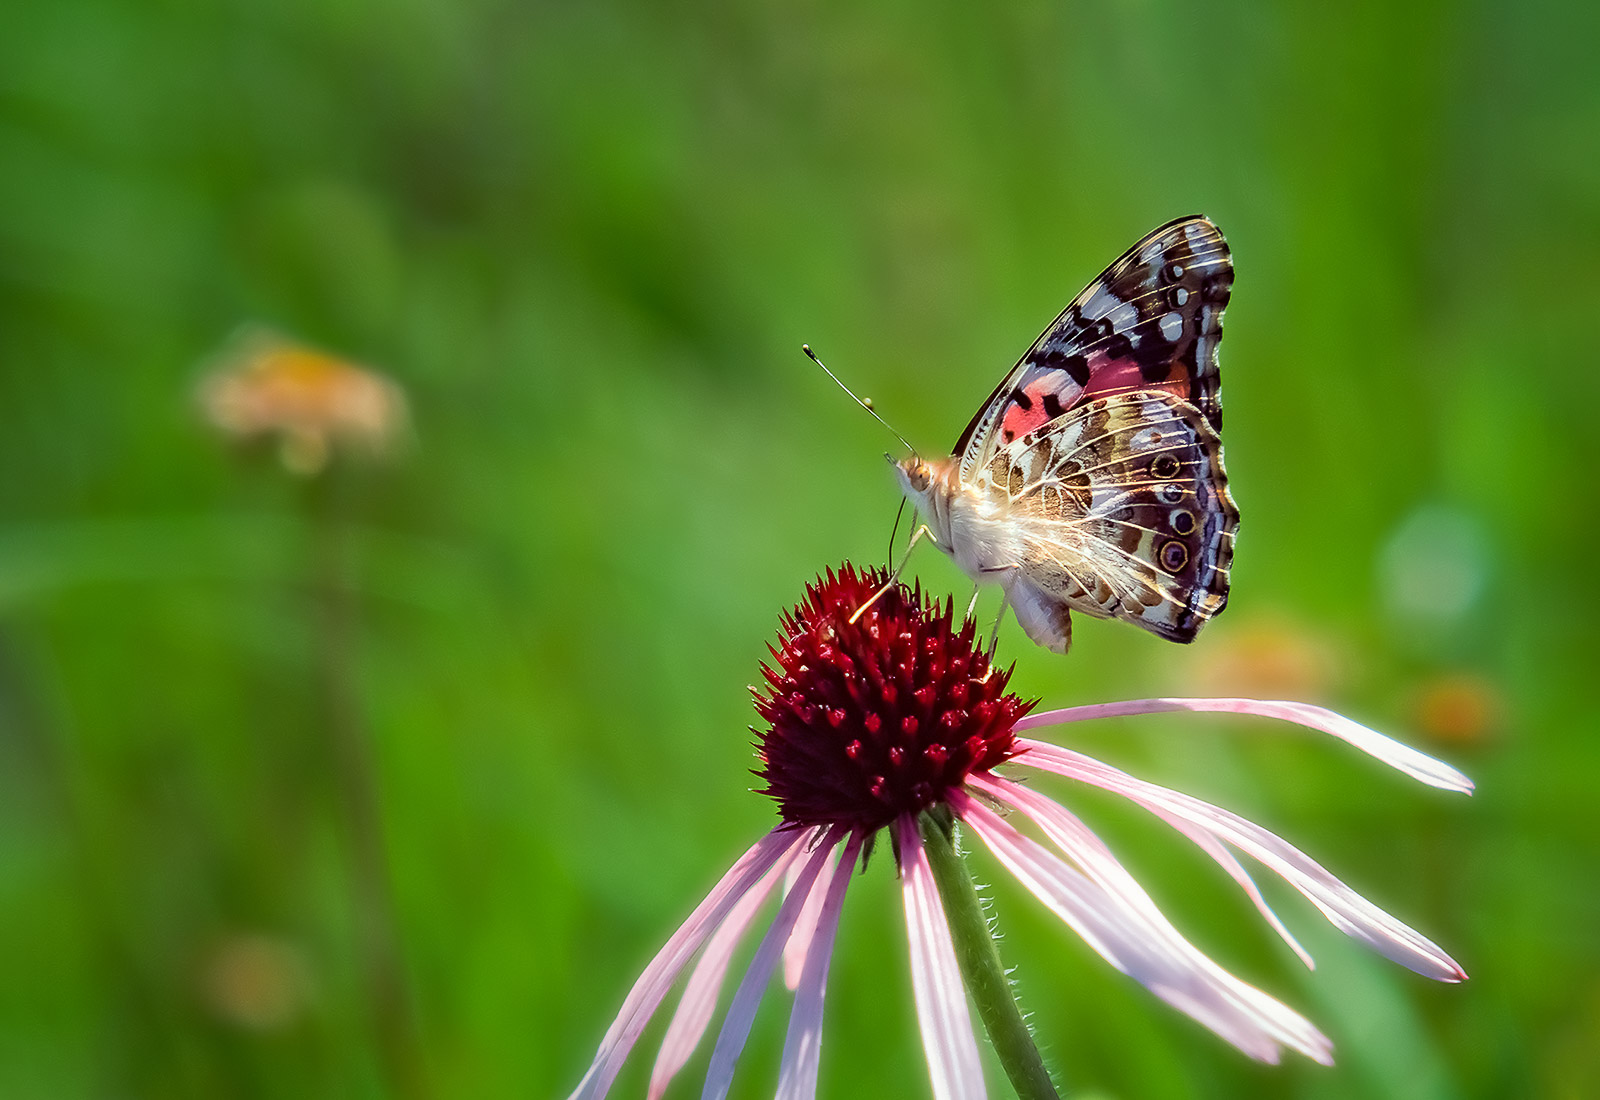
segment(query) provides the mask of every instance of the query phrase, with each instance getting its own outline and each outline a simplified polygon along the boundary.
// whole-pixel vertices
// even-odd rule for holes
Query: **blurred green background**
[[[1105,966],[987,858],[976,858],[1047,1057],[1082,1096],[1583,1097],[1600,1091],[1600,905],[1592,578],[1600,168],[1595,6],[1576,3],[941,5],[426,2],[148,3],[60,0],[11,7],[0,53],[0,1095],[22,1097],[548,1097],[571,1089],[641,966],[736,855],[776,819],[752,780],[747,693],[782,608],[828,563],[882,560],[896,501],[882,433],[798,354],[805,339],[928,451],[949,443],[1006,367],[1089,276],[1158,222],[1204,211],[1229,235],[1239,271],[1224,346],[1227,457],[1243,520],[1229,611],[1189,649],[1084,619],[1065,661],[1003,632],[1019,690],[1057,704],[1179,693],[1288,695],[1328,704],[1458,764],[1480,783],[1471,800],[1419,787],[1346,749],[1268,723],[1154,716],[1068,731],[1088,751],[1261,820],[1457,955],[1473,980],[1440,987],[1359,951],[1288,890],[1262,884],[1321,964],[1307,975],[1222,877],[1171,832],[1112,800],[1041,778],[1102,831],[1184,931],[1225,965],[1305,1011],[1336,1040],[1339,1065],[1257,1067]],[[197,380],[240,324],[258,324],[387,372],[408,391],[413,429],[399,461],[291,476],[267,449],[228,446],[198,413]],[[850,892],[830,985],[822,1096],[927,1096],[892,864],[882,854]],[[786,997],[769,996],[734,1092],[768,1096],[782,1043]],[[650,1030],[614,1094],[640,1096],[664,1018]],[[951,564],[927,550],[914,569],[935,592],[968,592]],[[674,1095],[697,1095],[704,1048]]]

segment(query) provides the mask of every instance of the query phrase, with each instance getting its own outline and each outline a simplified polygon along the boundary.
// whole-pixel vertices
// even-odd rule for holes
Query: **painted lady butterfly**
[[[1229,248],[1216,226],[1195,215],[1166,224],[1144,237],[1089,284],[1044,332],[973,417],[947,460],[928,463],[915,456],[894,463],[903,490],[928,519],[913,538],[929,537],[978,584],[999,583],[1021,626],[1035,643],[1064,654],[1070,642],[1070,611],[1130,621],[1165,638],[1186,643],[1226,605],[1238,511],[1229,493],[1222,461],[1218,345],[1233,278]]]

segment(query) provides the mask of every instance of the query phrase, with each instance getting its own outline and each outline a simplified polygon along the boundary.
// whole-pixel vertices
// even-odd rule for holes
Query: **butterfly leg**
[[[848,621],[853,624],[882,596],[897,582],[917,543],[925,537],[937,545],[938,541],[928,526],[924,524],[919,526],[911,537],[904,555],[887,580],[870,598],[853,613]]]
[[[1002,589],[1001,604],[994,624],[987,656],[992,661],[997,647],[999,630],[1009,607],[1009,593]]]
[[[981,586],[975,585],[974,593],[964,615],[963,622],[971,621],[974,618],[976,606],[981,592]]]
[[[993,662],[997,647],[999,630],[1009,606],[1009,592],[1002,588],[1002,594],[1000,608],[995,620],[986,656],[987,668],[980,682],[986,682],[994,670]]]

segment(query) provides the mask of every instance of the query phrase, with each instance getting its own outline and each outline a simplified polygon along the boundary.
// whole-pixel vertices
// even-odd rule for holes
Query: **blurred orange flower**
[[[1421,685],[1415,697],[1415,725],[1426,735],[1438,741],[1462,744],[1480,743],[1495,734],[1503,723],[1504,707],[1501,694],[1494,683],[1482,675],[1465,672],[1438,675]]]
[[[1326,698],[1342,677],[1343,665],[1334,639],[1291,621],[1274,618],[1265,618],[1238,624],[1213,634],[1208,648],[1185,651],[1187,680],[1207,693],[1271,699],[1284,698]]]
[[[226,435],[243,440],[276,436],[281,460],[291,472],[308,476],[320,472],[336,447],[374,460],[393,456],[405,436],[409,418],[404,393],[396,383],[380,373],[269,332],[253,331],[235,341],[200,384],[199,397],[206,419]]]
[[[293,1024],[309,1004],[311,992],[310,970],[301,951],[289,941],[265,933],[237,932],[214,944],[203,964],[200,979],[202,995],[211,1011],[227,1022],[254,1031],[271,1031]]]

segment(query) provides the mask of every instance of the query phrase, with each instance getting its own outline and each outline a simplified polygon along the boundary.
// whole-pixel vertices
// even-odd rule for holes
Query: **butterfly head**
[[[940,471],[917,455],[913,455],[902,459],[896,459],[891,455],[885,456],[893,467],[903,492],[917,509],[925,515],[938,514],[935,500],[941,480]]]
[[[895,459],[892,454],[885,453],[885,459],[896,468],[897,477],[907,495],[918,496],[926,494],[933,481],[933,473],[929,465],[915,454],[903,459]]]

